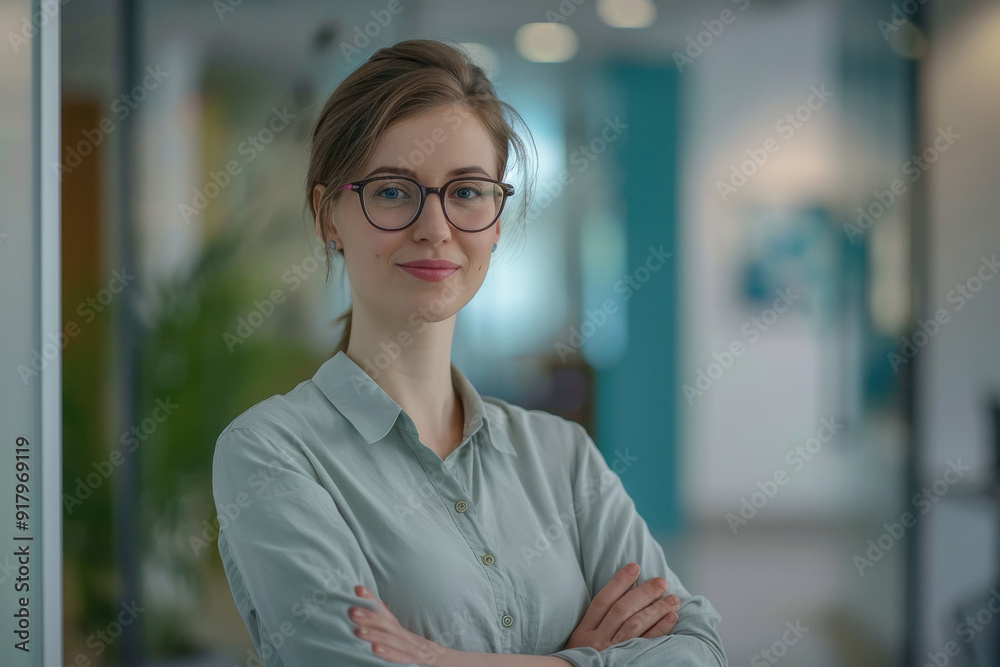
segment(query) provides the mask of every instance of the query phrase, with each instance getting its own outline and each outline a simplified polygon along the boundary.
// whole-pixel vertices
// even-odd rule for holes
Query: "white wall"
[[[977,274],[983,256],[1000,258],[1000,191],[997,187],[1000,139],[1000,6],[990,2],[959,1],[934,3],[931,18],[932,44],[924,82],[928,101],[925,134],[929,141],[938,128],[951,126],[960,136],[929,173],[930,253],[928,271],[930,309],[944,307],[952,317],[925,350],[918,419],[925,430],[926,452],[921,465],[928,483],[941,477],[950,459],[974,467],[965,481],[984,482],[991,475],[990,424],[985,407],[987,389],[1000,389],[1000,277],[992,278],[958,312],[956,303],[948,301],[948,293]],[[973,593],[985,594],[995,583],[997,512],[982,502],[959,499],[955,493],[940,503],[940,511],[929,512],[924,553],[928,560],[925,626],[925,651],[941,651],[945,630],[954,631],[955,625],[947,617],[955,603]]]
[[[841,126],[845,93],[837,77],[837,3],[803,2],[786,5],[781,11],[737,12],[735,21],[681,74],[685,101],[682,203],[684,334],[680,383],[693,383],[699,368],[703,370],[734,341],[743,342],[745,351],[705,393],[690,404],[682,398],[686,512],[696,520],[718,524],[780,469],[789,474],[789,480],[752,521],[838,519],[847,514],[881,511],[893,503],[899,487],[898,434],[891,426],[857,425],[858,429],[841,432],[800,468],[788,465],[786,454],[817,434],[820,418],[844,414],[834,386],[841,368],[836,353],[840,331],[809,319],[800,305],[785,314],[753,343],[740,328],[764,307],[744,307],[734,289],[734,273],[745,249],[745,233],[758,211],[818,202],[837,208],[844,206],[843,171],[852,168],[840,146],[846,140]],[[730,176],[732,166],[747,159],[747,149],[760,149],[771,136],[780,146],[747,182],[723,201],[715,183]],[[775,129],[776,121],[805,103],[814,85],[833,93],[791,136]]]

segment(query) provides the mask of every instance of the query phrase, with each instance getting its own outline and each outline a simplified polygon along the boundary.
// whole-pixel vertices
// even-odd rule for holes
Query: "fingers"
[[[403,663],[410,663],[415,655],[417,648],[412,641],[393,633],[382,630],[368,625],[355,628],[355,634],[361,639],[372,644],[372,651],[377,655],[391,661]]]
[[[638,613],[649,609],[652,604],[663,595],[667,587],[667,581],[662,577],[655,577],[621,596],[618,601],[613,604],[597,629],[601,632],[606,632],[607,636],[619,636],[623,633],[631,633],[618,641],[638,636],[662,616],[651,617],[652,611],[647,611],[643,614]],[[648,622],[645,626],[641,624],[646,621],[648,616]]]
[[[611,608],[630,588],[637,580],[639,573],[638,563],[628,563],[615,573],[611,579],[594,597],[578,627],[585,631],[591,631],[597,628],[602,622]],[[637,569],[634,574],[630,574],[626,569],[633,566]]]
[[[680,607],[680,602],[676,595],[671,595],[664,599],[666,613],[651,627],[644,633],[640,636],[647,638],[654,638],[666,635],[670,633],[674,627],[678,619],[678,614]]]
[[[360,596],[377,602],[381,610],[383,610],[388,614],[392,615],[387,605],[384,601],[380,600],[370,591],[362,585],[355,586],[355,593]]]
[[[379,630],[386,631],[398,624],[398,620],[383,601],[377,599],[375,595],[362,585],[357,585],[354,592],[361,597],[375,601],[379,603],[378,608],[373,610],[358,606],[349,607],[348,612],[349,617],[357,624],[371,631]]]
[[[674,621],[677,621],[675,612],[679,607],[679,600],[674,594],[665,598],[660,598],[633,614],[617,629],[611,640],[612,645],[635,637],[644,636],[643,634],[659,624],[668,614],[673,614]]]
[[[417,662],[421,664],[432,664],[437,655],[435,651],[440,646],[403,628],[384,602],[379,601],[381,606],[377,611],[356,607],[349,608],[349,616],[356,625],[354,632],[357,637],[371,644],[373,653],[391,662],[405,664]],[[359,596],[374,599],[374,595],[361,586],[357,586],[355,590]]]

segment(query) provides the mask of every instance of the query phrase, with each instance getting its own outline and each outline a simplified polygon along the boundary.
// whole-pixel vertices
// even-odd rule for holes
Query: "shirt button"
[[[467,510],[468,504],[465,500],[461,500],[455,503],[455,508],[458,513],[463,513]]]
[[[495,558],[492,554],[486,553],[482,558],[482,562],[487,566],[491,565],[495,563]]]
[[[510,614],[506,614],[502,617],[501,621],[504,627],[510,627],[513,623],[513,618]]]

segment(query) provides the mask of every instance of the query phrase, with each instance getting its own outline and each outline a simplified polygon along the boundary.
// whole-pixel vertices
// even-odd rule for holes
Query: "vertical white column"
[[[33,14],[41,9],[48,18],[40,28],[35,40],[32,74],[35,93],[33,149],[37,156],[32,177],[38,184],[32,189],[39,194],[35,203],[38,253],[40,257],[38,309],[42,332],[62,331],[61,298],[61,187],[57,171],[49,167],[60,162],[61,93],[60,88],[60,27],[59,4],[50,0],[33,0]],[[63,657],[62,626],[62,376],[61,351],[43,370],[40,380],[40,496],[41,524],[40,528],[41,620],[41,640],[36,646],[41,650],[41,665],[61,665]]]
[[[51,165],[60,161],[59,0],[0,0],[0,153],[0,619],[0,665],[12,667],[62,664],[61,423],[61,354],[65,339],[61,319],[60,182]]]

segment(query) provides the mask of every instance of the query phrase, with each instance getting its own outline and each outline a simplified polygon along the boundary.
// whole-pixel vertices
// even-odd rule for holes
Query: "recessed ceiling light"
[[[576,54],[578,47],[578,39],[573,29],[561,23],[546,22],[524,24],[515,32],[515,45],[521,56],[530,61],[550,63],[567,61]]]
[[[651,0],[597,0],[597,12],[601,19],[609,26],[619,28],[643,28],[648,27],[654,23],[656,16],[656,8]]]

